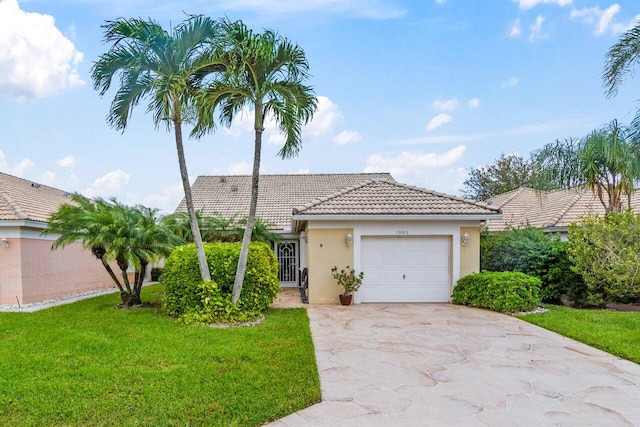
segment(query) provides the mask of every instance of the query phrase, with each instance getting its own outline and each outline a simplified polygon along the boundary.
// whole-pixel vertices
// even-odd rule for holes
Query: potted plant
[[[344,289],[343,293],[339,295],[340,300],[342,305],[350,305],[352,302],[353,296],[352,292],[357,291],[362,284],[364,273],[362,272],[356,274],[355,270],[351,268],[347,265],[345,269],[339,271],[336,265],[331,270],[333,278],[337,281],[338,286],[340,286]]]

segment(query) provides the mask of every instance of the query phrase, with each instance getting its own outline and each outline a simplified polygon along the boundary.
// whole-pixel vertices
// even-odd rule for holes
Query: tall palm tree
[[[109,21],[104,25],[105,43],[112,43],[108,52],[100,56],[91,70],[94,87],[102,96],[108,91],[115,76],[119,75],[119,87],[112,102],[107,121],[114,128],[125,131],[134,106],[144,99],[148,101],[147,112],[153,113],[154,124],[158,127],[163,123],[169,131],[174,130],[180,172],[185,196],[185,200],[197,251],[200,270],[203,281],[211,280],[195,213],[183,147],[182,123],[188,121],[197,114],[193,96],[201,79],[208,74],[216,70],[209,58],[218,38],[218,23],[204,16],[192,16],[169,32],[152,20],[124,19]]]
[[[251,199],[233,290],[233,302],[237,303],[242,289],[249,247],[254,226],[259,186],[259,172],[262,142],[265,120],[268,116],[272,117],[287,139],[278,154],[282,159],[294,157],[299,152],[302,143],[301,136],[302,126],[311,119],[317,107],[317,101],[312,88],[302,83],[309,78],[309,66],[303,49],[271,30],[266,30],[262,33],[254,33],[240,21],[234,22],[223,20],[224,46],[218,53],[219,64],[225,67],[225,73],[219,78],[214,79],[198,97],[198,122],[194,130],[194,135],[201,135],[214,127],[214,110],[219,110],[220,123],[230,126],[234,118],[245,107],[253,108],[254,152]]]
[[[615,96],[621,83],[623,82],[624,76],[632,72],[634,66],[640,63],[640,21],[638,21],[634,27],[623,33],[617,43],[610,48],[606,55],[606,60],[602,76],[604,83],[606,93],[608,97]],[[634,133],[640,133],[640,110],[638,110],[630,126]]]
[[[615,120],[605,126],[593,131],[581,140],[568,139],[547,145],[531,154],[534,164],[534,188],[542,190],[557,188],[570,188],[578,186],[586,186],[597,196],[607,213],[624,209],[623,197],[627,198],[627,207],[630,206],[630,199],[634,189],[634,183],[640,179],[640,143],[630,134],[629,130]]]

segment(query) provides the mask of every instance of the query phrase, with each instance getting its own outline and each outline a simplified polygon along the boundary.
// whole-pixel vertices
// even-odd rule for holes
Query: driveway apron
[[[467,426],[587,426],[640,426],[640,366],[509,316],[488,311],[445,304],[363,304],[350,306],[309,306],[308,310],[322,389],[322,402],[274,422],[271,426],[435,426],[444,425]]]

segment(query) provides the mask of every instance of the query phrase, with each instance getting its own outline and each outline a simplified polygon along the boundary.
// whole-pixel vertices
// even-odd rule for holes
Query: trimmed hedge
[[[278,271],[278,263],[272,249],[265,243],[254,242],[250,245],[245,278],[241,295],[237,305],[232,304],[232,291],[240,250],[240,243],[204,243],[205,253],[211,274],[212,281],[202,283],[198,266],[196,250],[193,244],[181,246],[175,249],[166,261],[163,274],[165,289],[163,308],[167,314],[179,318],[186,323],[235,323],[251,321],[261,317],[263,313],[271,304],[280,290],[280,286],[277,275]]]
[[[503,313],[523,312],[530,311],[538,307],[541,301],[540,292],[541,283],[540,279],[518,272],[484,272],[466,276],[460,279],[453,291],[452,302],[456,304],[484,308]]]

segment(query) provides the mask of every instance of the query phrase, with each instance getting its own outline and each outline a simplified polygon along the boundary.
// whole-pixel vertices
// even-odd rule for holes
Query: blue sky
[[[277,159],[279,137],[271,127],[266,130],[261,173],[391,172],[400,182],[458,195],[468,169],[490,163],[503,152],[525,154],[559,138],[580,137],[614,119],[630,123],[640,98],[640,78],[628,77],[615,98],[605,98],[601,77],[606,50],[640,17],[638,1],[580,0],[285,0],[0,0],[0,171],[89,196],[117,197],[120,201],[173,210],[182,196],[173,134],[155,128],[143,104],[136,109],[125,133],[109,128],[105,120],[114,91],[101,98],[93,88],[89,73],[94,61],[109,48],[102,43],[102,23],[121,17],[151,17],[166,27],[182,22],[186,13],[241,19],[253,29],[272,28],[300,45],[307,53],[312,75],[310,82],[320,100],[314,120],[303,131],[303,148],[297,159]],[[253,147],[251,124],[240,120],[229,129],[220,128],[213,134],[185,143],[190,179],[204,174],[249,174]]]

